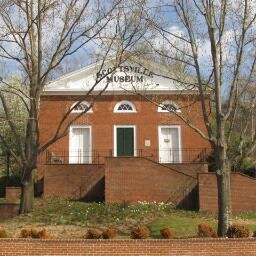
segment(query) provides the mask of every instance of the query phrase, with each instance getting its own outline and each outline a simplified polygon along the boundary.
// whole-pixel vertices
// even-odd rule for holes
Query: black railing
[[[80,151],[51,151],[53,152],[48,151],[46,152],[46,156],[45,158],[46,164],[104,164],[105,162],[106,157],[110,157],[113,155],[112,150],[102,150],[84,151],[78,150]]]
[[[185,148],[181,149],[163,149],[147,150],[146,153],[143,149],[141,154],[139,151],[139,156],[146,157],[147,157],[156,162],[163,163],[183,163],[202,162],[206,162],[207,156],[207,152],[205,148]]]
[[[204,148],[193,148],[195,149],[188,148],[183,149],[138,149],[134,150],[133,154],[124,155],[127,157],[142,157],[147,158],[153,161],[165,164],[172,163],[199,163],[206,162],[207,158],[207,150]],[[111,149],[102,149],[104,150],[81,151],[46,151],[45,156],[40,158],[45,159],[45,164],[104,164],[107,157],[114,157],[118,155]]]

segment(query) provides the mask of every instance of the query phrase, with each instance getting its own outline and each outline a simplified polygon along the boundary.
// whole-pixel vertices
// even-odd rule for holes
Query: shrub
[[[25,228],[21,230],[21,236],[22,238],[26,238],[43,239],[50,239],[52,238],[48,232],[47,233],[46,229],[39,230],[32,228]]]
[[[117,229],[113,228],[109,228],[105,229],[102,233],[103,240],[104,239],[113,239],[117,234]]]
[[[20,233],[21,238],[31,238],[31,228],[25,228],[21,230],[21,235]]]
[[[198,236],[201,237],[215,237],[213,238],[217,237],[217,233],[216,232],[209,224],[203,223],[201,224],[199,224],[198,227]]]
[[[144,239],[149,237],[150,235],[150,231],[147,227],[143,226],[139,227],[136,227],[132,229],[131,234],[131,238],[134,239]]]
[[[0,227],[0,238],[7,238],[7,236],[8,238],[7,233],[5,229]]]
[[[40,233],[38,234],[40,239],[52,239],[53,237],[48,233],[46,229],[44,229],[38,232]]]
[[[166,239],[171,239],[175,238],[174,232],[169,228],[164,228],[160,230],[160,232],[163,238]]]
[[[253,237],[255,237],[256,239],[256,231],[253,232]]]
[[[32,228],[31,231],[31,235],[30,233],[31,238],[38,239],[39,237],[39,231],[35,229]]]
[[[250,230],[246,227],[242,225],[239,225],[236,224],[232,225],[228,228],[227,233],[227,237],[232,238],[245,238],[250,236]]]
[[[101,238],[102,234],[102,231],[98,229],[92,228],[90,229],[88,229],[88,230],[85,237],[87,239],[97,239]]]

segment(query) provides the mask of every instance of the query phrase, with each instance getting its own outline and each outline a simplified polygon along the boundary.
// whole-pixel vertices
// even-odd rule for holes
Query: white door
[[[179,127],[164,126],[160,126],[159,129],[159,162],[162,163],[180,163],[181,161],[180,135],[179,128]]]
[[[90,128],[88,127],[71,127],[70,129],[69,150],[69,163],[81,164],[82,163],[91,163],[91,137]]]

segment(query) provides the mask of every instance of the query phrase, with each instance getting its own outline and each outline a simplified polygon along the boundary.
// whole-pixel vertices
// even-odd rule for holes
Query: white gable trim
[[[95,87],[92,94],[97,94],[104,89],[105,90],[104,95],[111,95],[134,94],[134,91],[142,92],[144,94],[160,94],[164,93],[171,94],[193,94],[198,94],[198,90],[194,87],[178,83],[164,75],[156,75],[154,72],[154,63],[150,63],[151,67],[147,68],[139,65],[136,61],[128,60],[120,65],[112,76],[107,76],[95,85],[96,79],[106,75],[113,70],[113,64],[111,60],[109,60],[104,63],[104,67],[98,72],[102,63],[99,62],[65,75],[47,84],[44,90],[44,95],[82,95],[89,91],[93,86]],[[159,64],[155,63],[155,71],[159,71]],[[104,87],[108,84],[107,88]]]
[[[149,91],[136,91],[144,95],[149,95],[154,94],[161,95],[165,94],[170,95],[178,95],[176,94],[183,95],[197,95],[200,93],[197,91],[185,90],[181,91],[177,90],[153,90]],[[50,90],[52,91],[44,91],[42,95],[52,96],[65,95],[86,95],[87,93],[87,91],[81,90],[64,90],[56,91]],[[116,90],[114,91],[106,91],[101,95],[135,95],[135,92],[133,91],[120,90]],[[96,95],[100,92],[98,91],[94,91],[90,94],[92,95]]]

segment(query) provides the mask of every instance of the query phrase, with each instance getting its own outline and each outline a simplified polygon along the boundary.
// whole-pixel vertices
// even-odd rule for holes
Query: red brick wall
[[[5,196],[7,200],[7,201],[11,202],[15,202],[19,200],[21,195],[21,187],[6,187],[5,190]]]
[[[231,176],[231,191],[232,211],[235,212],[256,211],[256,179],[237,173],[233,173]],[[207,211],[217,211],[217,188],[216,175],[213,173],[203,173],[198,175],[199,187],[199,202],[200,210]]]
[[[175,164],[171,163],[169,164],[165,164],[175,170],[179,171],[192,176],[196,178],[197,178],[197,174],[200,173],[204,172],[208,172],[208,164],[196,163],[181,163]]]
[[[85,165],[73,164],[71,165],[44,165],[44,196],[49,197],[53,196],[75,198],[84,198],[88,200],[96,200],[96,201],[104,199],[104,165]]]
[[[19,212],[19,203],[0,203],[0,220],[1,220],[17,216]]]
[[[158,255],[165,256],[223,256],[256,256],[256,243],[255,239],[188,239],[166,240],[106,240],[108,241],[99,240],[45,240],[7,239],[0,239],[0,256],[19,256],[23,255],[34,256],[54,255],[55,256],[87,256],[126,256],[130,255],[137,256],[154,256]]]
[[[209,143],[191,129],[174,114],[157,112],[157,107],[143,98],[138,96],[130,95],[108,95],[98,98],[93,107],[93,113],[88,113],[74,123],[77,124],[92,125],[92,150],[106,150],[113,149],[113,141],[114,125],[136,125],[137,141],[137,149],[158,149],[158,125],[180,125],[182,137],[182,148],[210,148]],[[40,114],[39,118],[40,128],[40,140],[41,144],[47,141],[54,134],[57,125],[65,113],[79,98],[78,96],[42,96],[40,104]],[[158,100],[161,98],[165,99],[168,98],[175,101],[181,106],[190,106],[181,110],[200,128],[205,132],[205,127],[203,122],[201,106],[197,96],[169,95],[171,96],[158,96]],[[114,105],[121,100],[128,100],[134,103],[137,113],[113,113]],[[50,147],[54,151],[59,151],[68,150],[68,135]],[[151,146],[146,148],[144,144],[146,139],[151,140]],[[72,115],[77,115],[73,113]]]
[[[105,179],[105,198],[106,202],[122,202],[124,201],[129,202],[146,201],[151,202],[155,201],[160,202],[171,202],[178,204],[197,186],[197,179],[191,176],[184,174],[183,173],[156,163],[144,158],[138,158],[120,157],[118,158],[108,158],[106,162]]]

